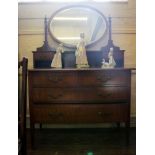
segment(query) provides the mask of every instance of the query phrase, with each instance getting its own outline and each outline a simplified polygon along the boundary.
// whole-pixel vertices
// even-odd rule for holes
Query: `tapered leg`
[[[120,127],[120,122],[118,122],[116,123],[118,130]]]
[[[34,123],[30,123],[30,130],[31,134],[30,132],[31,136],[31,149],[34,149],[34,131],[35,127],[34,129]]]
[[[21,146],[21,155],[26,155],[27,148],[26,147],[26,135],[24,135],[23,138]]]
[[[40,129],[42,129],[42,123],[40,123]]]
[[[128,146],[130,142],[130,122],[126,122],[125,124],[126,128],[126,145]]]

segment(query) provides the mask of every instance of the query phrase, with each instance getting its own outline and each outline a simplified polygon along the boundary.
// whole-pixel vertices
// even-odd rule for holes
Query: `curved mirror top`
[[[62,43],[66,46],[69,47],[75,47],[75,45],[79,42],[81,33],[84,33],[84,39],[86,43],[86,45],[88,45],[98,41],[98,40],[102,38],[106,31],[107,25],[106,18],[99,12],[97,10],[85,7],[70,7],[70,8],[59,10],[61,11],[58,11],[50,18],[49,23],[49,30],[50,34],[57,42]]]

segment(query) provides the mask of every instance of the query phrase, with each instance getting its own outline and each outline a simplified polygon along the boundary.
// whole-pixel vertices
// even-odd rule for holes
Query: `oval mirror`
[[[80,6],[73,6],[71,7],[64,8],[62,9],[57,11],[49,20],[49,33],[52,38],[58,42],[64,44],[64,46],[71,47],[75,47],[75,46],[79,41],[81,32],[82,33],[84,33],[84,39],[86,43],[86,46],[96,42],[102,38],[106,32],[107,24],[107,22],[105,16],[95,9],[90,7]]]

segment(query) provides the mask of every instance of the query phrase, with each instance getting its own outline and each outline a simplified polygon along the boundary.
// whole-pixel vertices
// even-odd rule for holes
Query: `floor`
[[[40,129],[36,129],[35,138],[35,148],[32,150],[30,147],[30,132],[28,129],[27,140],[28,146],[27,144],[28,155],[136,155],[136,129],[131,127],[130,132],[130,143],[127,147],[126,142],[125,132],[124,128],[117,129],[115,128],[107,128],[103,129],[99,128],[100,129]]]

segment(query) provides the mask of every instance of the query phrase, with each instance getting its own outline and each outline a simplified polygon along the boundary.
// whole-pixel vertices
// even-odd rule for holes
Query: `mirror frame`
[[[106,17],[99,11],[97,9],[90,6],[82,5],[70,5],[72,6],[67,6],[59,9],[49,18],[48,25],[48,30],[50,37],[56,41],[58,43],[63,43],[64,46],[70,48],[76,48],[76,45],[74,45],[62,42],[55,37],[50,30],[50,25],[53,19],[56,15],[58,13],[64,10],[71,8],[87,8],[92,10],[96,12],[101,15],[101,16],[104,20],[106,24],[106,29],[104,34],[98,39],[87,44],[86,47],[87,47],[96,43],[102,39],[103,39],[103,37],[107,34],[108,30],[108,22]]]

